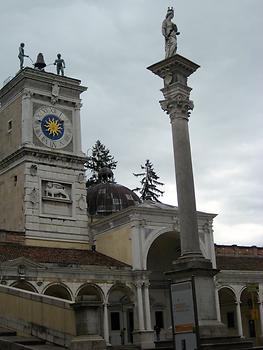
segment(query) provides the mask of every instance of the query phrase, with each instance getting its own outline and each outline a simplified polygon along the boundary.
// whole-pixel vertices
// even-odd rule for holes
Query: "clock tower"
[[[86,206],[86,191],[84,171],[85,157],[81,149],[80,110],[81,106],[80,94],[86,90],[79,80],[66,77],[30,68],[24,68],[0,90],[0,213],[0,230],[14,236],[18,235],[24,239],[25,244],[30,245],[82,248],[88,245],[88,222]]]

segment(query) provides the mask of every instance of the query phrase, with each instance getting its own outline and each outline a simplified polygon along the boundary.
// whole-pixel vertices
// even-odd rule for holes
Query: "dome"
[[[87,198],[88,210],[91,215],[100,215],[105,216],[117,212],[130,206],[133,206],[141,202],[140,201],[139,197],[132,191],[126,187],[119,184],[110,182],[109,182],[93,185],[87,188]]]

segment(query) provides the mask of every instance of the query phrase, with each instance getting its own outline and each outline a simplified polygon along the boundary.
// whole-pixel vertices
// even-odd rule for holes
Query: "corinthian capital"
[[[75,108],[76,110],[80,110],[82,106],[82,103],[79,101],[75,103]]]
[[[24,89],[22,96],[23,99],[29,99],[33,96],[33,92],[29,89]]]
[[[161,101],[160,102],[161,108],[169,115],[171,119],[178,118],[189,119],[190,114],[194,107],[193,101],[191,100],[186,96],[180,93],[179,93],[172,98],[174,99],[169,99]]]

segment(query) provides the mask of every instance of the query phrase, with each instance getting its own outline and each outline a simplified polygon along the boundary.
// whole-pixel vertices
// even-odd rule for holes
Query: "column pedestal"
[[[133,332],[133,341],[134,345],[140,346],[141,349],[153,349],[154,347],[154,332],[153,330],[149,331],[145,330],[143,331],[139,331],[139,330]]]
[[[173,264],[174,268],[173,270],[166,273],[167,277],[174,282],[178,282],[187,280],[191,280],[192,276],[194,276],[196,294],[195,295],[197,306],[197,310],[199,327],[200,337],[227,337],[227,330],[225,325],[218,321],[216,307],[214,276],[218,271],[218,270],[212,268],[211,262],[206,259],[195,259],[188,259],[180,260],[180,259]]]
[[[97,295],[88,295],[80,297],[78,301],[72,306],[75,310],[76,324],[76,337],[72,339],[70,346],[70,350],[94,350],[92,349],[101,350],[106,350],[106,345],[105,341],[99,333],[100,332],[99,315],[99,309],[101,306],[101,302],[97,300]]]

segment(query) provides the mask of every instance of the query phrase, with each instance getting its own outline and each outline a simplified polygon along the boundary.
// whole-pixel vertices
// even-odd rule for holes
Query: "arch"
[[[111,287],[107,294],[108,305],[109,327],[110,336],[112,345],[120,345],[129,344],[133,343],[134,317],[134,294],[131,288],[124,284],[120,283],[117,283]]]
[[[38,293],[37,289],[30,283],[28,281],[22,280],[18,280],[20,281],[17,281],[11,284],[10,286],[15,288],[28,291],[36,293]]]
[[[152,271],[152,274],[162,274],[161,279],[164,279],[163,272],[171,270],[173,265],[173,261],[177,259],[180,255],[180,241],[179,234],[172,231],[165,232],[160,235],[158,235],[152,243],[148,250],[148,253],[146,259],[146,269]],[[160,276],[157,277],[160,279]]]
[[[245,337],[251,338],[255,338],[260,336],[261,332],[258,300],[259,302],[259,295],[257,291],[252,289],[245,286],[241,291],[240,295],[240,299],[241,305],[240,303],[242,318],[242,324]]]
[[[112,299],[115,293],[115,297],[116,295],[117,294],[123,294],[127,295],[131,303],[132,302],[134,301],[134,293],[131,288],[124,284],[120,283],[116,283],[108,290],[107,297],[108,302],[110,302],[110,298]]]
[[[228,331],[228,335],[230,336],[234,336],[238,335],[238,329],[237,318],[238,316],[236,312],[236,302],[237,300],[235,292],[231,287],[227,286],[222,286],[218,291],[218,295],[220,308],[221,320],[226,326]]]
[[[167,227],[156,232],[152,235],[150,235],[145,244],[143,254],[143,268],[146,269],[147,269],[147,259],[149,251],[154,241],[162,235],[167,233],[171,233],[172,232],[179,240],[180,238],[179,230],[169,230]]]
[[[165,229],[160,231],[151,237],[151,244],[148,248],[146,259],[146,269],[150,271],[149,278],[150,282],[149,295],[151,303],[150,307],[151,311],[151,317],[152,327],[157,326],[160,328],[160,340],[164,340],[167,332],[169,332],[171,325],[170,298],[170,291],[164,273],[173,269],[173,262],[181,255],[179,231],[170,230]],[[160,289],[160,284],[163,287]]]
[[[96,296],[98,301],[103,301],[104,299],[103,297],[104,295],[100,287],[95,284],[91,283],[85,283],[79,287],[76,293],[76,298],[86,295],[89,295]]]
[[[72,301],[72,294],[69,288],[65,285],[61,283],[52,283],[45,287],[44,291],[43,289],[43,294],[46,295],[58,298]]]
[[[232,286],[228,285],[221,285],[217,290],[219,294],[219,290],[220,291],[223,289],[227,289],[231,291],[234,295],[237,302],[238,297],[236,291]]]

